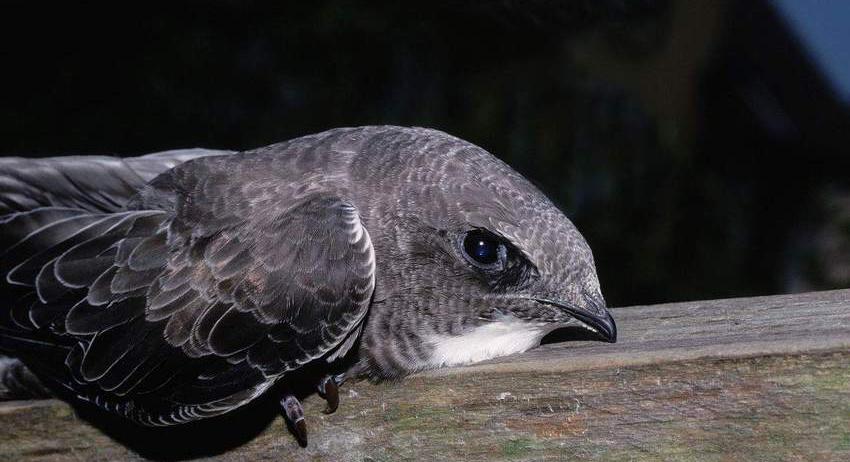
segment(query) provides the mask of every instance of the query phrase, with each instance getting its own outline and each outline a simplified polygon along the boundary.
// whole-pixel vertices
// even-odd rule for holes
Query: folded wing
[[[0,310],[0,350],[19,357],[43,377],[83,398],[146,424],[160,425],[183,422],[226,412],[253,399],[283,375],[311,361],[345,354],[366,314],[374,285],[375,260],[371,241],[355,207],[331,192],[320,188],[295,195],[276,194],[268,201],[262,186],[238,189],[202,184],[192,170],[206,167],[187,164],[156,185],[158,193],[170,195],[163,209],[144,208],[104,213],[76,207],[42,207],[0,217],[0,235],[3,241],[0,269],[7,282],[3,294],[16,300]]]

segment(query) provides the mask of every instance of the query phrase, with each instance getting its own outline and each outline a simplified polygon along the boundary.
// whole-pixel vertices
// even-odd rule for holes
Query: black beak
[[[566,303],[547,299],[534,299],[538,302],[555,306],[561,309],[576,319],[596,330],[602,341],[610,343],[616,343],[617,337],[617,330],[615,321],[603,304],[588,297],[589,309],[582,309]]]

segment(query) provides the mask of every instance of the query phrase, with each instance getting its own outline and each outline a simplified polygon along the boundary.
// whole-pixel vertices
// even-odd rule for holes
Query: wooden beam
[[[311,440],[307,449],[299,449],[276,414],[273,401],[262,402],[240,414],[199,426],[154,431],[89,417],[98,428],[77,416],[68,405],[55,400],[0,403],[0,460],[100,460],[158,458],[209,456],[224,460],[598,460],[602,461],[645,460],[850,460],[850,290],[782,296],[706,301],[613,309],[621,337],[616,345],[582,342],[549,344],[525,354],[473,366],[435,371],[387,384],[352,383],[341,388],[342,404],[335,415],[322,415],[322,401],[314,396],[305,400]]]

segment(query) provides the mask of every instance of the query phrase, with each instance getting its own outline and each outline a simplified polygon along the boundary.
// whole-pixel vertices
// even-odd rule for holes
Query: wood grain
[[[782,296],[706,301],[613,309],[621,337],[616,345],[587,342],[569,342],[545,345],[525,354],[473,366],[428,372],[393,384],[354,383],[343,386],[341,408],[332,416],[321,415],[322,401],[314,396],[305,400],[311,440],[307,449],[299,449],[276,414],[272,399],[218,421],[185,429],[144,430],[82,410],[82,419],[68,405],[55,400],[0,403],[0,460],[84,460],[213,458],[219,460],[340,460],[344,461],[449,460],[578,460],[834,461],[850,461],[850,290]]]

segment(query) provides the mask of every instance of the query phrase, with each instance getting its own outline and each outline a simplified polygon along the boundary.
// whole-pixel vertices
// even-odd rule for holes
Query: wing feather
[[[64,207],[92,212],[121,212],[128,201],[148,182],[158,175],[186,161],[200,157],[229,155],[233,152],[198,149],[168,151],[124,159],[105,156],[70,156],[38,159],[12,157],[0,158],[0,213],[35,209],[39,207]]]
[[[64,352],[64,376],[54,368],[44,368],[58,384],[83,398],[147,424],[172,424],[218,414],[250,401],[285,373],[324,356],[330,362],[346,354],[356,342],[374,287],[374,251],[356,208],[335,194],[315,188],[296,197],[281,193],[278,186],[246,185],[228,182],[229,159],[206,159],[179,167],[154,181],[134,204],[140,209],[104,213],[83,209],[49,207],[0,217],[0,234],[6,245],[0,268],[23,295],[0,326],[15,335],[14,345],[32,344],[32,352],[49,344]],[[114,202],[104,196],[98,204]],[[162,211],[144,207],[163,206]]]

